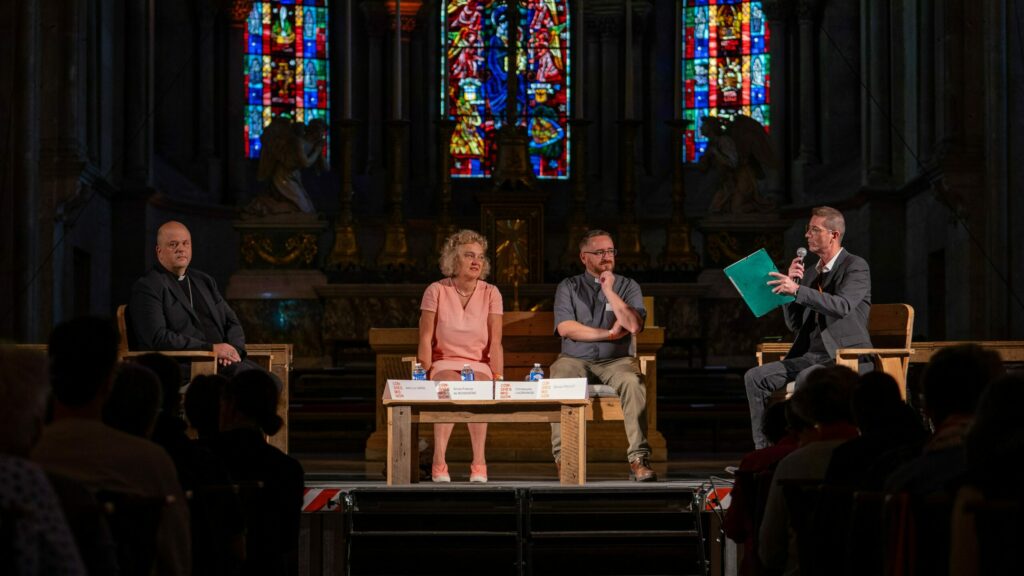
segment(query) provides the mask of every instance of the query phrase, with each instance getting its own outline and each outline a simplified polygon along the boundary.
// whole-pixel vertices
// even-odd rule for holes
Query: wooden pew
[[[560,339],[554,334],[553,313],[549,312],[506,312],[503,316],[503,340],[506,380],[524,380],[535,362],[541,362],[547,375],[560,350]],[[366,445],[366,460],[382,461],[386,458],[387,440],[387,413],[382,401],[386,379],[408,379],[410,375],[408,359],[415,356],[418,344],[418,328],[370,328],[370,344],[376,354],[376,426]],[[487,445],[488,462],[552,461],[550,442],[550,427],[546,424],[496,424],[489,426]],[[595,398],[588,412],[587,451],[591,462],[625,462],[626,438],[621,419],[621,409],[617,398]],[[657,462],[666,461],[667,451],[664,437],[657,429],[657,383],[656,354],[664,342],[664,328],[648,326],[636,338],[637,357],[644,375],[647,396],[648,439],[652,451],[651,460]],[[468,461],[471,456],[465,427],[457,426],[447,452],[451,461]],[[425,427],[419,431],[422,437],[432,437],[432,427]]]

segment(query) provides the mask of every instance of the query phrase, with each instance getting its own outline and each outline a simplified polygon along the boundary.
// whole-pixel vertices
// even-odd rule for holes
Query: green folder
[[[768,273],[778,271],[775,265],[764,248],[726,267],[724,271],[744,300],[756,317],[761,317],[777,307],[796,300],[791,296],[772,293],[773,286],[766,285],[768,281],[775,279]]]

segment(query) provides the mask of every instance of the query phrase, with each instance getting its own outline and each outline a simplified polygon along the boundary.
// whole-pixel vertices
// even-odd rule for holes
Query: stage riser
[[[513,575],[570,574],[701,574],[708,549],[701,536],[706,532],[707,516],[700,520],[690,509],[695,497],[692,489],[675,487],[611,488],[547,488],[477,487],[459,490],[448,487],[409,488],[355,488],[342,495],[340,507],[328,512],[304,514],[302,555],[306,561],[300,573],[315,576],[330,574],[391,575],[442,574],[504,574]]]

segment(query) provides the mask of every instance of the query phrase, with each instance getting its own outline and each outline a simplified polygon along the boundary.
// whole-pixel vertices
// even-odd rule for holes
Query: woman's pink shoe
[[[470,482],[479,483],[486,483],[488,480],[486,464],[482,465],[475,465],[471,464],[470,475]]]
[[[440,466],[432,465],[431,470],[431,481],[437,483],[447,483],[451,482],[450,476],[448,470],[447,463]]]

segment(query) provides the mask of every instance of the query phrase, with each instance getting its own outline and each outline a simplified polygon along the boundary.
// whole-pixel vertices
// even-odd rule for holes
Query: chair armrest
[[[177,359],[191,360],[196,361],[216,361],[216,354],[212,351],[190,350],[192,351],[171,351],[153,350],[151,351],[131,351],[124,353],[123,358],[133,358],[152,353],[158,353],[162,355]]]
[[[793,343],[783,342],[762,342],[757,345],[756,354],[758,365],[762,365],[783,359],[788,353]]]
[[[844,348],[836,350],[836,357],[844,356],[876,355],[886,357],[908,357],[914,353],[914,350],[910,348]]]

